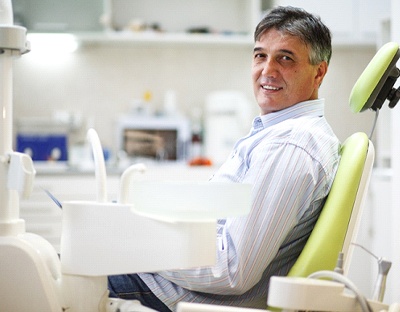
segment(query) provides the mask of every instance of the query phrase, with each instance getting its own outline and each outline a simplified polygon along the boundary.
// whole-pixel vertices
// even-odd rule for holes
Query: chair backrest
[[[287,276],[306,277],[314,272],[322,270],[333,270],[336,265],[339,253],[344,252],[344,271],[347,272],[350,262],[352,250],[351,242],[355,240],[357,233],[364,201],[366,196],[369,184],[375,153],[373,145],[365,133],[358,132],[349,137],[343,144],[341,148],[341,156],[337,172],[330,192],[314,228],[305,246],[296,262],[289,272]]]

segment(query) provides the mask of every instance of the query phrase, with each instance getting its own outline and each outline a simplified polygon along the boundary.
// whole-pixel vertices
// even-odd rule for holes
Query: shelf
[[[249,48],[253,47],[254,43],[252,35],[240,34],[199,34],[177,33],[167,33],[145,32],[140,33],[104,31],[102,32],[77,32],[68,34],[64,33],[33,33],[31,38],[28,34],[28,40],[35,41],[34,37],[40,37],[42,41],[56,42],[55,39],[59,34],[62,41],[73,40],[83,47],[88,46],[114,46],[118,47],[123,46],[129,47],[152,46],[172,46],[175,48],[180,46],[185,47],[189,46],[228,47],[242,47]],[[341,49],[346,48],[372,48],[377,46],[376,37],[364,38],[354,38],[343,36],[334,36],[332,43],[333,47]],[[49,36],[50,40],[46,40],[46,36]]]
[[[139,33],[127,32],[117,32],[106,31],[102,32],[78,33],[73,33],[74,36],[79,43],[84,46],[87,45],[129,45],[133,46],[138,45],[182,45],[212,45],[243,46],[253,46],[253,41],[252,36],[239,34],[199,34],[177,33],[168,33],[146,32]]]

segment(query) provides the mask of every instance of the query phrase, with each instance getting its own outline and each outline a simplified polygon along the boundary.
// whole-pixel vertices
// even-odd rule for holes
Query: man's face
[[[303,101],[317,99],[318,97],[318,89],[327,70],[327,63],[325,62],[315,65],[311,65],[309,59],[309,48],[301,40],[294,36],[284,34],[274,29],[271,29],[264,33],[255,44],[252,66],[252,76],[254,93],[262,114],[278,111]]]

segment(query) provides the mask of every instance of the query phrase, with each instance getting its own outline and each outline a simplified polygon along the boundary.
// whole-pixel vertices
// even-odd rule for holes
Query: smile
[[[277,87],[266,85],[265,85],[261,87],[266,90],[272,90],[276,91],[281,89],[283,88]]]

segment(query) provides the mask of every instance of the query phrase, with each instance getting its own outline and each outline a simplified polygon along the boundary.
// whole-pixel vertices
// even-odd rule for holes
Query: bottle
[[[132,113],[136,115],[147,115],[147,116],[152,114],[152,108],[151,104],[152,98],[153,97],[151,91],[148,90],[143,93],[143,95],[141,99],[134,99],[132,105]]]
[[[199,158],[202,157],[203,151],[202,152],[203,142],[202,133],[200,124],[195,123],[192,128],[191,145],[191,151],[190,153],[191,159]]]
[[[165,93],[164,98],[164,111],[165,115],[169,116],[173,116],[177,115],[177,102],[176,95],[175,91],[171,90],[169,90]]]

